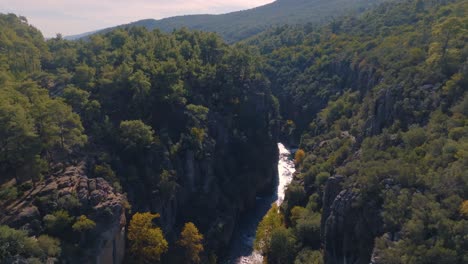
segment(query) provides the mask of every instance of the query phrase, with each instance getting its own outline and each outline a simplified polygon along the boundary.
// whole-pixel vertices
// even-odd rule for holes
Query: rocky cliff
[[[186,147],[172,162],[172,166],[180,177],[180,188],[176,197],[177,208],[169,204],[163,207],[162,215],[178,215],[179,219],[193,219],[204,231],[209,242],[208,247],[217,251],[226,249],[230,241],[237,221],[243,211],[254,206],[256,196],[263,192],[272,192],[277,170],[278,155],[277,138],[277,128],[275,124],[270,124],[271,105],[266,95],[257,95],[243,110],[243,118],[250,119],[248,124],[237,124],[230,120],[236,120],[236,117],[227,117],[216,113],[209,116],[209,139],[205,140],[201,148]]]
[[[86,176],[84,163],[77,166],[69,167],[33,185],[15,200],[2,205],[0,212],[0,224],[8,225],[14,228],[26,230],[32,237],[49,231],[46,225],[47,217],[60,210],[67,210],[72,218],[83,215],[96,223],[95,228],[84,235],[75,233],[72,237],[78,237],[82,235],[77,248],[73,248],[73,241],[61,240],[63,254],[70,263],[122,263],[125,246],[125,228],[126,222],[124,205],[127,199],[121,194],[117,192],[102,178],[91,179]],[[69,225],[63,232],[73,232]],[[55,234],[59,237],[64,234]]]
[[[259,93],[254,95],[236,110],[229,109],[224,112],[210,111],[207,117],[207,124],[204,137],[199,142],[184,136],[176,143],[171,142],[154,153],[145,155],[144,159],[152,161],[134,167],[138,170],[137,176],[132,182],[123,181],[123,186],[134,211],[150,211],[159,213],[161,217],[159,221],[169,241],[177,238],[180,226],[189,221],[194,222],[204,235],[207,241],[206,250],[215,252],[220,256],[227,249],[239,217],[247,209],[254,206],[256,196],[261,193],[272,192],[277,171],[278,153],[277,141],[278,127],[270,94]],[[164,187],[160,177],[148,172],[165,170],[170,172],[172,187],[168,186]]]
[[[342,189],[341,184],[344,178],[340,176],[336,176],[329,179],[326,186],[323,199],[323,210],[321,230],[325,254],[325,263],[334,264],[344,263],[363,264],[370,263],[371,257],[374,247],[374,239],[383,233],[383,223],[380,214],[380,208],[376,201],[369,199],[363,199],[362,195],[351,188],[346,189]]]

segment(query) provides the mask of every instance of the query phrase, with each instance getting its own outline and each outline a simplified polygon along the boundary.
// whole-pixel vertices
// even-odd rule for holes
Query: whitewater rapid
[[[278,161],[278,172],[277,191],[271,197],[257,197],[256,212],[250,215],[248,219],[244,223],[244,228],[241,228],[238,232],[239,240],[234,240],[234,243],[240,243],[239,248],[249,254],[243,254],[243,252],[238,252],[241,254],[233,260],[227,262],[229,263],[236,264],[263,264],[263,256],[259,253],[253,250],[252,251],[257,225],[275,201],[278,206],[284,201],[286,187],[292,180],[295,169],[294,161],[292,160],[291,151],[281,143],[278,143],[279,154]]]
[[[282,204],[285,196],[286,187],[291,183],[295,169],[295,165],[293,160],[291,156],[291,151],[285,147],[282,143],[278,143],[279,152],[278,171],[279,179],[279,183],[277,189],[277,200],[276,202],[278,206]]]

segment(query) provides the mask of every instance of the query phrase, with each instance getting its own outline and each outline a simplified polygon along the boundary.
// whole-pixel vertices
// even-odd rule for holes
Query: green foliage
[[[278,208],[276,204],[273,204],[271,208],[263,218],[257,228],[254,244],[255,249],[259,251],[264,255],[268,253],[271,244],[272,234],[278,228],[282,227],[283,223],[283,219],[282,215],[278,212]]]
[[[153,129],[149,126],[145,124],[140,120],[129,120],[127,121],[122,121],[120,124],[120,140],[122,145],[127,149],[133,150],[138,149],[146,148],[155,142],[155,138]]]
[[[47,229],[49,233],[54,234],[58,236],[62,235],[63,236],[68,230],[71,226],[73,219],[74,218],[70,216],[68,212],[63,210],[59,210],[52,213],[53,214],[48,214],[44,216],[43,220],[45,228]]]
[[[72,229],[75,231],[80,232],[84,232],[89,231],[95,228],[96,227],[96,223],[92,220],[91,220],[84,215],[81,215],[72,226]]]
[[[331,175],[327,172],[321,172],[316,176],[316,180],[315,183],[317,186],[321,186],[322,185],[327,181],[330,176]]]
[[[7,260],[12,258],[17,255],[24,255],[29,256],[29,254],[34,254],[34,252],[38,252],[39,249],[33,238],[29,238],[26,232],[13,229],[6,226],[0,226],[0,259]]]
[[[294,264],[324,264],[323,257],[320,251],[315,251],[308,248],[305,248],[299,252],[294,262]]]
[[[2,187],[0,190],[0,200],[3,201],[7,201],[15,199],[18,197],[18,192],[17,188],[13,186],[8,186],[10,187]]]
[[[39,71],[41,68],[40,60],[49,55],[41,33],[35,28],[30,26],[26,18],[22,16],[17,16],[13,14],[0,14],[0,26],[1,30],[0,39],[0,45],[2,48],[0,51],[0,68],[7,69],[17,76],[26,72],[32,72]]]
[[[308,208],[304,208],[299,206],[295,206],[291,211],[291,226],[293,229],[298,240],[304,246],[309,246],[313,248],[318,248],[320,245],[320,232],[321,218],[321,214],[312,211]]]
[[[24,258],[28,258],[28,262],[35,263],[35,262],[42,263],[49,257],[59,257],[61,250],[59,241],[46,235],[42,235],[37,238],[29,237],[27,236],[27,232],[22,230],[16,230],[6,226],[0,226],[0,260],[4,263],[9,263],[14,260],[15,257],[19,256]]]
[[[205,138],[205,133],[204,129],[196,128],[197,127],[192,127],[190,130],[190,132],[196,143],[201,144],[203,143],[204,136]]]
[[[60,242],[58,239],[50,237],[46,235],[40,235],[37,239],[37,241],[38,245],[45,254],[50,257],[57,257],[61,254]]]
[[[171,171],[164,170],[160,175],[159,183],[158,185],[161,196],[165,201],[169,201],[175,198],[177,191],[178,187],[179,187],[176,181],[176,176],[175,178],[174,172],[169,172]]]
[[[295,226],[296,236],[300,242],[304,245],[308,245],[314,248],[318,248],[320,245],[320,234],[321,218],[321,214],[317,213],[312,213],[308,212],[308,214],[303,214],[297,221]]]
[[[122,188],[119,179],[109,164],[105,163],[104,163],[100,165],[96,165],[94,169],[94,173],[95,177],[99,177],[104,178],[107,182],[111,183],[114,188],[119,192],[123,189]]]
[[[69,195],[65,195],[59,198],[57,202],[58,207],[66,211],[71,211],[79,209],[82,205],[76,195],[71,194]]]
[[[287,216],[288,215],[292,208],[302,203],[306,198],[306,193],[303,186],[302,186],[294,182],[289,185],[288,186],[285,192],[285,196],[286,198],[282,205],[281,206],[284,210]]]
[[[95,176],[105,178],[120,190],[120,183],[129,191],[137,208],[144,208],[150,198],[167,205],[177,201],[179,185],[185,190],[187,170],[213,175],[213,181],[202,185],[202,179],[194,180],[183,215],[208,228],[232,200],[256,192],[264,166],[257,161],[272,162],[265,157],[281,125],[281,135],[295,141],[302,135],[296,164],[299,174],[287,190],[281,213],[275,205],[259,225],[255,246],[271,263],[320,263],[320,216],[324,188],[329,177],[339,174],[347,178],[342,186],[358,193],[357,208],[371,200],[380,208],[386,234],[375,241],[382,263],[466,263],[466,217],[468,137],[467,50],[467,2],[462,0],[434,1],[409,0],[386,3],[363,15],[337,19],[323,27],[307,25],[273,27],[249,40],[244,45],[228,46],[216,34],[178,30],[169,34],[137,28],[119,29],[78,42],[65,41],[60,35],[48,41],[22,17],[0,14],[0,174],[2,183],[16,178],[17,186],[4,187],[0,192],[2,203],[16,198],[29,188],[23,182],[35,184],[48,174],[77,161],[89,158]],[[307,18],[316,21],[331,13],[338,15],[337,9],[369,7],[374,1],[301,1],[301,5],[278,1],[264,8],[209,19],[224,19],[232,25],[224,29],[224,22],[214,25],[230,41],[250,36],[272,24],[269,20],[238,19],[240,15],[277,11],[287,12],[293,5],[296,15],[287,19]],[[129,233],[130,249],[140,262],[157,262],[169,248],[161,230],[152,225],[155,215],[136,215],[131,221]],[[58,256],[60,251],[54,238],[38,237],[39,246],[23,232],[1,227],[0,237],[11,242],[0,244],[1,257],[10,258],[16,253],[34,262],[43,261],[46,255]],[[93,229],[92,221],[82,216],[77,221],[65,211],[44,215],[43,222],[46,232],[71,242],[72,232]],[[75,195],[56,198],[51,195],[34,200],[40,205],[77,212],[80,205]],[[202,16],[177,18],[181,20],[206,19]],[[223,226],[215,225],[212,234]]]
[[[415,148],[420,146],[425,143],[427,138],[425,133],[426,133],[424,129],[419,127],[411,127],[410,130],[403,135],[403,140],[405,144],[411,148]]]
[[[353,206],[359,207],[369,201],[375,202],[381,209],[385,235],[377,239],[377,258],[383,263],[462,263],[466,262],[465,238],[466,219],[462,211],[462,202],[468,194],[466,172],[468,103],[466,94],[467,80],[466,61],[467,1],[454,0],[450,1],[398,1],[384,4],[362,16],[339,19],[322,28],[300,25],[274,28],[251,39],[248,43],[256,46],[267,59],[266,73],[272,82],[272,90],[280,101],[282,117],[290,120],[302,134],[300,147],[306,154],[297,167],[299,173],[289,188],[282,209],[290,220],[289,228],[296,236],[299,248],[312,251],[320,249],[320,215],[324,187],[330,177],[338,174],[346,177],[343,187],[361,195]],[[307,261],[297,256],[298,263]]]
[[[271,234],[271,238],[269,246],[267,253],[267,258],[269,263],[291,263],[293,262],[296,251],[295,247],[296,243],[296,239],[292,233],[290,229],[286,229],[285,227],[280,227],[273,230]]]

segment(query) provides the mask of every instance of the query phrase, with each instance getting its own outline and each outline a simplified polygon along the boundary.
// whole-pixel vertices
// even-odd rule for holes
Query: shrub
[[[326,183],[326,182],[330,176],[330,173],[326,172],[320,172],[316,177],[316,182],[315,182],[317,186],[320,186]]]
[[[42,235],[38,237],[37,241],[38,245],[42,250],[48,257],[56,257],[60,255],[61,251],[60,245],[60,241],[57,239],[46,235]]]
[[[37,243],[34,239],[27,236],[27,232],[22,230],[16,230],[7,226],[0,226],[0,260],[4,263],[8,263],[12,262],[12,258],[16,256],[31,257],[35,257],[40,256],[42,252]]]
[[[315,251],[308,248],[304,248],[304,249],[300,251],[296,258],[294,262],[294,264],[323,264],[323,257],[320,251]]]
[[[44,216],[43,220],[46,228],[51,234],[63,235],[63,234],[70,226],[73,220],[73,218],[69,215],[67,211],[61,210],[60,211],[56,211],[52,214],[48,214]]]
[[[268,250],[267,258],[270,263],[290,263],[293,261],[296,250],[295,248],[296,240],[290,229],[286,229],[285,227],[280,227],[273,230],[271,235],[271,239],[270,246]]]
[[[413,148],[420,146],[426,142],[427,138],[425,129],[424,129],[420,127],[411,127],[407,132],[403,134],[403,140],[406,146]]]
[[[285,194],[285,202],[281,205],[284,210],[286,215],[288,215],[290,211],[294,206],[299,205],[303,202],[306,197],[306,194],[304,189],[303,186],[293,182],[287,188]]]
[[[81,205],[80,201],[79,200],[76,195],[66,195],[62,197],[57,200],[59,207],[60,208],[64,210],[72,210],[80,207]]]
[[[18,197],[18,191],[16,187],[12,186],[13,187],[8,187],[1,189],[0,190],[0,200],[3,201],[7,201],[15,199]]]
[[[72,228],[74,231],[81,232],[85,232],[93,229],[96,227],[96,223],[88,218],[84,215],[81,215],[77,220],[72,226]]]

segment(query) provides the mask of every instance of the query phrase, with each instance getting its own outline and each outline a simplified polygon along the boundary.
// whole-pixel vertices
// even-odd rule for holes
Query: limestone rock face
[[[96,223],[96,227],[89,235],[94,243],[87,243],[79,246],[84,254],[78,257],[74,256],[71,263],[122,263],[125,246],[125,228],[126,222],[124,205],[126,201],[126,197],[116,191],[102,178],[91,179],[86,176],[84,163],[77,166],[69,167],[55,175],[49,177],[43,181],[35,184],[30,190],[25,191],[23,196],[5,205],[0,208],[0,224],[8,225],[14,228],[27,230],[32,235],[40,235],[45,229],[43,221],[44,216],[66,208],[73,216],[85,215]]]
[[[382,234],[383,225],[380,213],[380,208],[376,201],[364,201],[359,193],[354,191],[352,188],[342,190],[336,185],[341,181],[340,177],[336,176],[331,178],[327,184],[324,196],[324,210],[321,226],[325,252],[325,263],[334,264],[346,263],[349,264],[365,264],[370,263],[372,253],[374,246],[374,238]],[[335,198],[331,198],[338,192]]]

